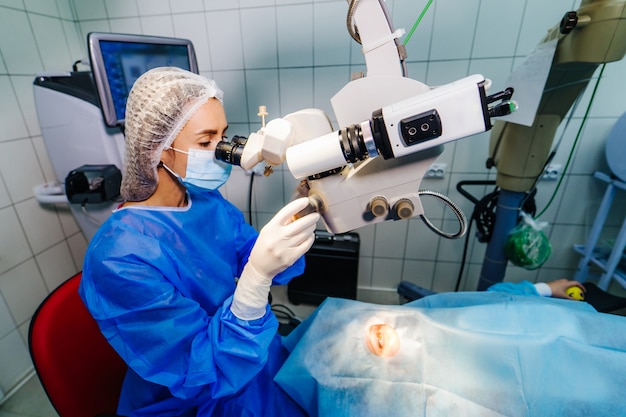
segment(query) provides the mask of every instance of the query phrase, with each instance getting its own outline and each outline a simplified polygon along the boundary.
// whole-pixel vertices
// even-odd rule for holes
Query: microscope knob
[[[560,23],[560,33],[565,35],[570,33],[574,29],[578,23],[578,14],[574,11],[570,11],[565,14]]]
[[[407,199],[401,199],[395,204],[394,209],[395,212],[400,219],[407,219],[413,216],[414,210],[414,206],[411,200]]]
[[[379,217],[387,215],[389,209],[389,205],[385,197],[379,196],[375,196],[377,197],[372,198],[369,205],[371,213],[376,217]]]

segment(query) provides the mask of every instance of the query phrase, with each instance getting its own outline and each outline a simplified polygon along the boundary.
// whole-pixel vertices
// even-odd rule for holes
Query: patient
[[[291,354],[275,379],[311,416],[376,416],[393,414],[397,416],[559,416],[622,415],[626,405],[623,389],[626,383],[626,321],[623,317],[599,313],[586,303],[562,299],[513,294],[499,291],[436,294],[401,306],[378,305],[340,299],[327,299],[317,311],[287,338],[285,343]]]

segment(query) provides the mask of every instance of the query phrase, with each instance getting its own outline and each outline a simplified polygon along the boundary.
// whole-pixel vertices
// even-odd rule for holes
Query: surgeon
[[[314,213],[295,219],[294,215],[308,206],[307,198],[296,199],[279,211],[259,233],[246,223],[241,212],[221,196],[218,189],[228,179],[231,166],[214,160],[216,143],[225,137],[228,125],[222,102],[223,94],[214,82],[196,74],[176,68],[156,68],[145,73],[136,81],[129,95],[126,111],[126,159],[121,191],[124,200],[94,236],[85,255],[80,295],[109,342],[129,366],[122,389],[118,413],[125,416],[296,416],[304,413],[272,380],[285,358],[277,332],[278,323],[268,304],[269,285],[285,283],[304,272],[303,254],[311,247],[319,214]]]

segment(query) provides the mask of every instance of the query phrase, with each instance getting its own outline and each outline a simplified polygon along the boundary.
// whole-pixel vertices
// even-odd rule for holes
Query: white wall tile
[[[108,18],[136,17],[138,14],[138,9],[137,5],[136,0],[105,0],[105,6]]]
[[[623,99],[626,93],[626,83],[623,82],[626,71],[626,60],[622,58],[620,61],[608,63],[607,64],[601,79],[594,100],[594,104],[590,113],[590,117],[620,117],[626,110],[626,104]]]
[[[59,17],[56,1],[26,0],[24,0],[24,3],[28,12],[32,12],[45,15],[52,17]]]
[[[2,91],[2,98],[0,101],[0,124],[2,125],[2,129],[0,129],[0,142],[4,141],[28,136],[28,131],[23,117],[20,111],[19,105],[13,89],[13,86],[8,76],[0,76],[0,91]]]
[[[586,220],[597,211],[597,203],[603,196],[604,190],[599,182],[590,176],[569,176],[563,186],[564,191],[560,204],[557,218],[555,219],[555,223],[569,225],[584,224]]]
[[[139,14],[143,16],[157,15],[164,14],[171,14],[170,4],[169,0],[137,0],[137,5]]]
[[[73,215],[68,206],[59,205],[55,207],[57,212],[58,217],[65,236],[68,237],[72,236],[80,231],[80,229]]]
[[[222,0],[204,0],[204,6],[205,10],[209,11],[214,10],[235,9],[239,9],[239,0],[231,0],[226,2]]]
[[[34,148],[30,139],[24,139],[8,142],[0,143],[0,171],[2,174],[13,202],[18,202],[33,196],[33,187],[45,182],[42,172],[39,166]]]
[[[48,292],[52,291],[69,278],[78,272],[75,266],[67,243],[64,241],[35,256],[36,262],[43,275],[43,279],[47,288]]]
[[[170,7],[172,13],[181,13],[200,12],[204,12],[204,4],[203,0],[183,0],[185,1],[177,0],[170,0]]]
[[[16,328],[16,324],[12,316],[4,299],[4,297],[0,297],[0,339],[7,335],[10,332]]]
[[[107,18],[106,10],[104,0],[73,0],[73,2],[76,12],[78,20],[82,20],[99,19]]]
[[[246,68],[276,68],[278,63],[277,54],[276,14],[274,8],[259,8],[257,9],[242,9],[240,13],[241,18],[242,41],[244,56],[244,61]]]
[[[157,36],[161,36],[174,37],[174,31],[171,16],[167,15],[165,16],[144,16],[140,17],[140,22],[143,34],[148,35]]]
[[[282,187],[282,179],[283,173],[280,171],[274,173],[267,177],[263,176],[259,176],[255,177],[253,192],[253,201],[255,210],[274,214],[280,210],[287,202],[289,196],[285,196],[285,191]]]
[[[420,218],[413,218],[409,220],[409,224],[407,237],[406,250],[403,255],[405,259],[416,260],[427,260],[434,261],[436,257],[439,240],[435,234],[427,228]],[[438,223],[436,227],[441,227]]]
[[[80,38],[85,40],[86,45],[87,34],[91,32],[112,32],[109,21],[108,19],[103,19],[101,20],[94,20],[82,21],[78,22],[80,30],[79,35],[80,33]]]
[[[379,223],[375,225],[376,231],[374,246],[374,257],[395,258],[402,259],[404,256],[407,238],[407,233],[410,221],[389,221],[387,222]]]
[[[318,66],[327,65],[345,65],[349,64],[351,43],[352,39],[347,33],[345,18],[347,11],[346,5],[341,2],[336,2],[332,3],[314,3],[313,15],[314,45],[314,65]]]
[[[213,70],[228,70],[239,69],[243,67],[243,51],[242,30],[239,12],[236,10],[229,10],[227,11],[218,11],[205,14],[211,58],[213,66]]]
[[[469,72],[469,68],[470,60],[456,60],[454,61],[430,61],[428,64],[427,78],[425,82],[428,85],[432,87],[436,87],[447,84],[467,76]]]
[[[485,163],[489,155],[490,134],[485,132],[461,139],[456,142],[452,164],[447,166],[446,175],[450,172],[461,173],[477,173],[484,176],[488,173]]]
[[[88,246],[88,243],[82,233],[77,233],[67,239],[67,240],[72,258],[74,262],[76,272],[82,271],[85,254]],[[63,274],[59,274],[60,277]]]
[[[22,201],[15,205],[20,221],[25,232],[29,243],[35,255],[47,249],[61,241],[65,238],[55,208],[51,207],[42,206],[33,198]]]
[[[49,182],[56,181],[54,171],[50,162],[48,154],[42,136],[37,136],[32,139],[33,144],[36,154],[44,175],[45,182]],[[38,123],[36,126],[38,127]]]
[[[425,62],[410,62],[411,57],[406,64],[407,70],[407,76],[410,78],[420,82],[424,84],[427,76],[427,70],[428,64]]]
[[[568,279],[574,279],[575,273],[575,269],[555,269],[543,267],[537,271],[536,282],[548,282],[563,278]]]
[[[189,39],[193,42],[200,71],[208,71],[212,70],[212,63],[209,51],[209,46],[205,19],[203,13],[194,13],[192,14],[179,14],[173,15],[174,33],[176,37]]]
[[[471,230],[467,233],[470,233],[469,238],[471,241],[469,245],[470,255],[466,261],[471,263],[480,264],[483,262],[487,248],[487,242],[480,242],[476,234],[478,231],[476,224],[473,224]]]
[[[278,73],[277,69],[269,69],[265,70],[248,70],[245,72],[246,80],[246,95],[248,103],[248,116],[250,121],[254,121],[259,120],[257,113],[260,105],[265,105],[269,113],[276,114],[280,112]]]
[[[408,260],[408,259],[404,261],[404,265],[402,277],[402,280],[415,284],[424,288],[429,289],[432,287],[435,265],[436,265],[434,261],[428,261]]]
[[[544,265],[545,267],[552,268],[567,269],[576,268],[579,260],[580,256],[574,252],[572,248],[574,244],[583,243],[586,239],[585,227],[573,225],[559,226],[561,225],[554,225],[549,236],[552,248],[551,255]]]
[[[520,27],[524,13],[525,1],[511,2],[503,2],[496,0],[482,0],[479,4],[479,14],[473,41],[472,58],[486,58],[502,56],[510,56],[515,49]]]
[[[432,45],[429,58],[431,60],[468,59],[471,53],[479,7],[479,0],[470,0],[462,2],[458,2],[453,0],[442,0],[434,3],[434,20],[432,40]]]
[[[0,6],[4,6],[9,7],[14,9],[25,10],[25,6],[23,0],[0,0]]]
[[[72,62],[84,59],[86,64],[79,66],[79,70],[88,70],[89,61],[88,60],[86,34],[84,37],[80,31],[80,25],[64,20],[62,22],[66,39]]]
[[[313,1],[311,0],[275,0],[277,6],[289,5],[293,4],[306,3],[310,3]],[[206,2],[211,1],[216,1],[214,0],[205,0]]]
[[[437,261],[435,268],[434,278],[431,290],[438,292],[447,292],[454,291],[458,277],[460,267],[460,263],[454,262],[447,262]]]
[[[74,14],[72,5],[70,4],[71,0],[56,0],[57,9],[58,11],[58,15],[60,18],[75,21],[76,17]]]
[[[118,33],[139,34],[143,34],[141,24],[140,18],[135,17],[129,18],[118,18],[110,19],[109,21],[112,32]]]
[[[1,175],[0,176],[0,209],[4,208],[10,205],[11,201],[6,187]]]
[[[14,208],[11,206],[0,210],[0,235],[3,237],[0,240],[0,252],[2,255],[0,258],[0,274],[1,274],[19,264],[32,257],[32,253],[29,247],[25,236],[17,217]]]
[[[248,109],[246,93],[246,76],[245,72],[241,70],[235,71],[221,71],[215,74],[215,80],[224,93],[224,106],[229,125],[240,123],[247,123],[258,118],[254,112],[254,118],[251,119]],[[229,128],[229,135],[236,133]]]
[[[34,74],[43,68],[38,49],[31,29],[31,25],[25,12],[16,11],[11,9],[4,9],[0,15],[0,25],[4,33],[10,34],[10,36],[0,36],[0,47],[9,73],[26,74]]]
[[[40,135],[40,129],[38,123],[34,101],[33,88],[33,83],[34,77],[30,76],[10,76],[11,82],[15,91],[22,115],[26,123],[30,136]],[[71,69],[71,64],[68,65]]]
[[[373,258],[365,256],[359,256],[358,265],[358,280],[357,278],[358,287],[364,287],[368,288],[372,286],[372,274]]]
[[[403,260],[401,259],[375,258],[372,270],[372,288],[383,288],[396,290],[402,278],[403,268]]]
[[[279,71],[280,101],[280,115],[285,115],[300,110],[313,107],[313,72],[312,68],[298,68],[294,69],[284,69]]]
[[[506,270],[506,274],[503,280],[505,282],[510,282],[517,283],[523,281],[523,280],[533,282],[533,283],[537,281],[537,270],[528,270],[514,265],[509,263]]]
[[[0,278],[0,291],[5,299],[11,313],[16,323],[21,324],[30,318],[38,306],[48,293],[36,264],[32,259],[3,274]]]
[[[1,49],[0,52],[0,75],[6,75],[7,73],[7,69],[3,59]]]
[[[298,5],[281,7],[276,9],[277,17],[277,25],[278,47],[279,59],[281,67],[309,67],[313,65],[313,4]]]
[[[0,340],[0,357],[5,358],[10,358],[10,360],[4,360],[0,361],[0,389],[7,392],[27,374],[32,368],[32,364],[27,346],[24,342],[19,331],[15,330]]]
[[[459,291],[474,291],[477,289],[481,271],[482,267],[481,265],[472,265],[470,264],[465,266],[465,272],[461,283],[459,287]]]
[[[373,257],[374,251],[375,241],[376,225],[366,225],[368,226],[361,227],[353,231],[359,235],[360,245],[360,256]]]

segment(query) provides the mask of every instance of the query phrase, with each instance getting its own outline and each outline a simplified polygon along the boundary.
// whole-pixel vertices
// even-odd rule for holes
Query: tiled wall
[[[42,71],[70,70],[72,62],[83,55],[70,0],[0,0],[0,389],[7,393],[32,369],[26,341],[31,316],[43,298],[63,280],[80,270],[86,242],[75,221],[66,209],[53,207],[43,208],[33,198],[33,186],[55,180],[37,122],[33,98],[32,85],[35,74]]]
[[[0,327],[0,387],[6,392],[30,367],[25,339],[29,319],[40,300],[59,282],[79,270],[86,243],[70,215],[61,209],[44,209],[34,201],[31,187],[54,179],[38,127],[32,96],[32,80],[36,72],[69,70],[73,62],[86,56],[84,40],[90,30],[184,37],[193,40],[202,74],[215,78],[224,91],[230,134],[246,135],[259,127],[258,105],[266,105],[271,118],[307,107],[321,108],[334,118],[329,100],[349,79],[351,72],[364,70],[360,47],[351,40],[345,28],[346,0],[0,0]],[[548,28],[559,22],[564,12],[577,8],[578,0],[517,0],[509,3],[496,0],[436,0],[408,44],[409,77],[435,86],[478,72],[493,80],[493,91],[503,88],[510,71],[534,48]],[[540,271],[531,272],[510,266],[506,280],[544,280],[572,276],[578,261],[571,244],[583,242],[602,194],[602,185],[590,176],[596,169],[606,170],[603,143],[615,121],[626,109],[625,61],[608,64],[573,158],[573,164],[543,220],[547,221],[554,255]],[[362,243],[359,270],[359,289],[363,300],[397,299],[394,292],[401,279],[440,291],[454,290],[461,263],[464,239],[452,241],[438,238],[417,219],[359,228]],[[438,162],[448,163],[444,180],[425,180],[421,186],[448,194],[469,216],[473,206],[455,190],[458,181],[494,179],[494,173],[483,168],[488,151],[489,134],[483,134],[448,145]],[[296,182],[287,171],[280,169],[268,178],[254,177],[253,225],[261,226],[290,198]],[[427,0],[395,0],[387,2],[396,28],[410,29]],[[554,163],[564,165],[591,96],[587,91],[565,131]],[[475,289],[485,247],[471,239],[461,289]],[[235,171],[223,193],[246,212],[249,177]],[[425,201],[426,214],[440,227],[455,229],[454,217],[435,202]],[[543,209],[555,189],[556,181],[540,184],[536,204]],[[614,210],[609,235],[620,225],[623,209]],[[470,190],[477,198],[492,190],[478,186]]]

